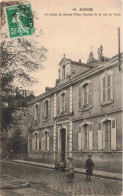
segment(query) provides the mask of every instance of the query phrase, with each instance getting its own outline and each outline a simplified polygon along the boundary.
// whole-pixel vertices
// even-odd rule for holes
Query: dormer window
[[[63,80],[67,77],[64,76],[66,76],[65,71],[65,65],[63,65],[62,70],[62,78]]]

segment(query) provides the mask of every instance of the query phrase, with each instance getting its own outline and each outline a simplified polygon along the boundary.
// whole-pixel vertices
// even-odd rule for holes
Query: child
[[[68,182],[72,182],[70,183],[74,182],[74,167],[73,166],[69,168],[68,167],[67,172]]]

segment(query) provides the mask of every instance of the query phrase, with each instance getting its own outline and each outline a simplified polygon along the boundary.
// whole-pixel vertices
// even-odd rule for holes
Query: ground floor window
[[[42,132],[42,138],[41,145],[42,143],[41,147],[42,151],[49,151],[49,141],[50,143],[49,136],[49,130],[46,130]]]
[[[116,148],[116,119],[105,119],[105,120],[98,123],[98,148],[99,150],[103,149],[107,150],[105,149],[110,149],[115,150]]]
[[[39,136],[37,131],[36,133],[34,133],[32,140],[32,151],[39,151]]]
[[[80,150],[85,149],[85,150],[87,149],[92,150],[93,148],[93,135],[92,124],[86,124],[88,123],[81,125],[79,126],[78,139],[78,149]]]

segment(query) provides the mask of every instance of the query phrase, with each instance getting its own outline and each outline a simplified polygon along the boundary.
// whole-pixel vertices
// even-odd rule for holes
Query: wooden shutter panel
[[[88,105],[91,106],[92,106],[92,80],[88,85]]]
[[[81,131],[82,143],[82,149],[84,149],[84,131],[83,126]]]
[[[112,150],[116,150],[116,120],[115,119],[111,121],[111,148]]]
[[[105,149],[105,129],[103,125],[102,134],[102,148]]]
[[[48,118],[50,118],[50,110],[51,104],[51,100],[49,98],[48,103]]]
[[[59,100],[60,102],[59,98],[60,98],[58,94],[57,99],[57,115],[61,114],[60,113],[60,105]]]
[[[79,91],[78,94],[78,104],[80,110],[82,106],[82,87],[80,85],[78,91]]]
[[[66,92],[65,95],[65,112],[68,112],[68,92]]]
[[[102,85],[103,97],[103,103],[106,102],[106,77],[107,76],[103,77],[102,81]]]
[[[41,149],[43,152],[44,148],[44,140],[43,136],[44,134],[42,132],[41,143]]]
[[[91,128],[93,128],[91,123],[89,126],[89,149],[92,150],[93,148],[93,129]]]
[[[34,151],[34,139],[32,139],[32,151]]]
[[[98,150],[102,150],[102,134],[101,123],[98,123]]]
[[[37,151],[39,151],[39,138],[37,138]]]
[[[49,137],[49,132],[47,132],[47,151],[49,151],[49,140],[50,142]]]
[[[60,149],[60,137],[59,139],[60,135],[60,130],[58,130],[58,152]]]
[[[44,121],[44,102],[42,102],[42,118]]]
[[[81,135],[81,126],[79,126],[78,139],[78,147],[79,151],[80,151],[82,147],[81,144],[81,138],[82,140]]]
[[[107,101],[110,101],[111,99],[111,75],[107,75]]]
[[[38,104],[38,121],[40,121],[40,104]]]

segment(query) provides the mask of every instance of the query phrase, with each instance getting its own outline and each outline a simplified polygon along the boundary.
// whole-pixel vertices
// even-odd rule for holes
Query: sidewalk
[[[101,177],[105,178],[118,180],[122,180],[122,174],[118,173],[107,172],[103,171],[93,170],[93,176]],[[48,164],[36,162],[21,160],[11,160],[14,162],[25,164],[32,165],[40,167],[48,168],[53,169],[54,167],[54,165],[52,164]],[[85,174],[85,169],[78,168],[74,168],[74,171],[77,173]]]

